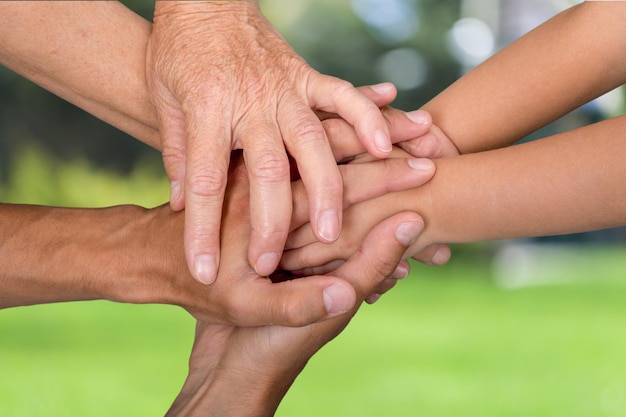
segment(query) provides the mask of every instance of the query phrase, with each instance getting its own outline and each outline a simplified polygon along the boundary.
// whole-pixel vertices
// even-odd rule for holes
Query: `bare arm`
[[[426,186],[407,191],[392,193],[374,200],[357,204],[345,212],[346,228],[337,245],[319,245],[314,243],[306,226],[291,235],[287,246],[295,250],[286,253],[283,259],[283,268],[290,269],[318,266],[339,258],[343,259],[352,254],[367,232],[382,219],[401,211],[410,210],[420,213],[425,221],[425,230],[408,256],[427,245],[439,242],[466,242],[570,233],[613,227],[626,224],[626,165],[622,162],[626,156],[626,115],[549,138],[501,149],[436,160],[437,174]]]
[[[439,173],[427,191],[432,202],[427,217],[427,237],[436,241],[465,242],[483,240],[526,237],[580,232],[618,226],[626,224],[626,167],[623,162],[626,155],[626,116],[617,118],[534,142],[498,150],[437,161]]]
[[[160,149],[160,141],[155,113],[148,94],[145,76],[145,52],[152,25],[117,1],[76,1],[68,2],[46,1],[2,1],[0,5],[0,63],[41,86],[155,148]]]
[[[440,127],[464,154],[509,145],[581,105],[626,82],[626,2],[588,2],[570,8],[516,41],[464,76],[423,107],[432,114],[434,123]]]
[[[99,299],[118,299],[119,294],[108,293],[118,287],[133,289],[129,295],[139,301],[145,296],[136,285],[138,278],[147,278],[150,272],[145,263],[132,261],[137,254],[132,253],[140,248],[131,248],[130,239],[134,232],[143,209],[129,206],[98,210],[68,209],[34,206],[0,204],[0,222],[2,233],[0,240],[0,258],[2,262],[0,308],[64,301]]]

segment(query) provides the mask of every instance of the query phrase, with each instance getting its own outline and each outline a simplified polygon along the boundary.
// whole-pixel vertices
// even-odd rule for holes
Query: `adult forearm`
[[[460,79],[423,107],[433,115],[433,120],[453,141],[462,153],[475,152],[509,145],[590,100],[626,82],[626,2],[593,2],[572,7],[507,47]]]
[[[166,269],[164,260],[159,263],[159,243],[148,238],[147,228],[154,216],[152,211],[135,206],[122,206],[103,209],[72,209],[35,206],[0,204],[0,278],[2,290],[0,294],[0,308],[55,302],[102,299],[127,302],[158,302],[156,294],[165,292],[163,286],[169,285],[167,279],[158,279]]]
[[[145,50],[152,25],[117,1],[77,1],[67,2],[45,1],[10,1],[0,3],[0,63],[63,98],[148,144],[160,148],[156,117],[147,92],[145,77]]]
[[[614,119],[534,142],[492,151],[439,160],[435,177],[423,190],[417,189],[419,205],[424,205],[423,215],[426,222],[425,239],[440,242],[465,242],[580,232],[618,226],[626,224],[626,166],[623,162],[626,155],[626,116]],[[423,203],[432,200],[432,205]]]

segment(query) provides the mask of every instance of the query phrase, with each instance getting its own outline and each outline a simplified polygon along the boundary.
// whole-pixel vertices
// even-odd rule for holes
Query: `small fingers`
[[[393,278],[388,278],[382,282],[365,300],[369,304],[373,304],[377,302],[384,294],[390,290],[396,285],[398,280]]]
[[[388,278],[373,291],[365,300],[369,304],[373,304],[379,300],[384,294],[390,290],[397,284],[398,280],[401,280],[407,277],[410,270],[410,265],[406,260],[402,260],[397,267],[393,274]]]
[[[415,157],[419,157],[435,159],[459,155],[460,153],[454,144],[445,134],[440,128],[435,125],[431,125],[428,133],[410,140],[405,141],[398,143],[398,146],[410,154]]]
[[[429,113],[419,110],[407,113],[388,107],[384,107],[381,111],[390,133],[391,142],[395,144],[409,141],[414,138],[418,138],[427,133],[431,126],[432,121]],[[332,118],[322,121],[336,161],[341,162],[349,159],[366,151],[365,147],[361,142],[353,126],[344,120],[339,118]]]
[[[374,293],[374,290],[395,272],[407,248],[416,240],[423,229],[423,221],[416,213],[404,212],[396,215],[382,222],[370,231],[359,250],[352,255],[335,273],[338,277],[344,277],[353,285],[359,298],[363,299],[368,295]]]
[[[451,256],[451,250],[449,246],[444,244],[435,244],[426,248],[415,255],[412,258],[427,265],[438,266],[444,265],[450,260]]]
[[[387,159],[360,164],[349,164],[340,166],[340,170],[344,183],[343,206],[344,210],[355,204],[381,196],[391,192],[400,191],[421,186],[430,180],[435,173],[436,165],[429,159]],[[294,209],[291,224],[291,231],[305,224],[308,220],[308,201],[304,192],[303,185],[299,182],[295,182],[292,187]],[[286,249],[293,249],[312,242],[312,230],[305,235],[303,231],[290,234],[286,244]]]

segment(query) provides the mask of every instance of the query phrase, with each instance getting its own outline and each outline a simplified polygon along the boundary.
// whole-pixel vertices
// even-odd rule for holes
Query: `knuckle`
[[[290,168],[286,154],[281,154],[273,152],[265,152],[264,154],[258,155],[253,163],[249,172],[251,179],[264,182],[278,182],[288,180],[290,177]]]
[[[250,326],[263,325],[268,324],[261,320],[261,316],[258,314],[254,314],[254,312],[250,302],[245,296],[235,296],[232,294],[225,294],[226,301],[222,304],[221,313],[225,322],[232,325],[241,326]]]
[[[286,326],[293,327],[303,327],[311,322],[310,312],[307,305],[296,300],[287,299],[289,300],[281,300],[281,301],[277,310],[280,316],[278,317]]]
[[[317,120],[305,120],[298,124],[293,133],[299,145],[318,146],[321,144],[326,144],[326,134],[323,126],[321,122]]]
[[[282,245],[278,242],[283,242],[288,232],[288,224],[285,224],[281,221],[278,222],[272,219],[266,218],[268,219],[263,219],[262,223],[257,225],[253,223],[251,226],[253,236],[258,237],[257,241],[262,241],[265,249],[268,250],[275,248],[274,250],[282,249]]]
[[[224,174],[216,170],[211,170],[196,174],[187,178],[186,187],[192,194],[202,197],[212,197],[220,195],[223,193],[225,187],[226,179]]]
[[[334,78],[333,83],[332,90],[335,95],[342,95],[349,92],[351,92],[356,89],[355,88],[353,84],[345,80]]]
[[[392,275],[396,268],[399,261],[386,256],[387,257],[370,257],[367,265],[364,265],[364,271],[368,272],[363,276],[368,277],[368,289],[370,291],[385,280],[388,277]]]
[[[185,152],[183,148],[177,145],[168,144],[164,144],[162,153],[162,157],[167,169],[169,167],[174,167],[183,164],[185,159]]]
[[[346,133],[344,128],[346,123],[342,119],[332,118],[331,119],[327,119],[322,122],[322,125],[328,138],[333,139],[340,140]]]
[[[343,200],[343,182],[340,174],[336,175],[327,174],[322,183],[317,186],[314,191],[308,193],[311,198],[321,201],[325,201],[335,203]]]

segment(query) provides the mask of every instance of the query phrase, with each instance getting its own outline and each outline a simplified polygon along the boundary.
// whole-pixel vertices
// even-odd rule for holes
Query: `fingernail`
[[[388,136],[385,132],[379,130],[375,132],[374,137],[374,142],[378,150],[383,153],[388,153],[392,151],[392,146],[390,140]]]
[[[330,315],[336,315],[345,313],[353,307],[353,299],[352,292],[342,285],[334,284],[324,289],[323,293],[323,297],[327,313]]]
[[[178,199],[181,191],[181,186],[180,182],[176,181],[172,181],[170,187],[170,201],[174,202]]]
[[[333,242],[338,239],[339,233],[339,220],[337,212],[334,210],[330,209],[322,212],[318,218],[318,232],[321,238],[326,242]]]
[[[411,245],[417,238],[423,229],[423,225],[419,222],[406,222],[399,225],[395,232],[395,236],[398,242],[407,247]]]
[[[195,258],[194,268],[195,277],[198,281],[207,285],[212,283],[216,280],[217,272],[217,263],[214,256],[207,254],[199,255]]]
[[[434,166],[434,162],[432,160],[423,158],[410,158],[406,161],[408,161],[408,165],[412,168],[416,170],[423,171],[430,171],[432,170]]]
[[[394,90],[394,85],[388,82],[383,82],[385,83],[381,83],[374,85],[371,86],[371,89],[375,91],[377,94],[384,95]]]
[[[421,110],[416,110],[414,111],[405,113],[408,118],[414,123],[420,125],[427,125],[429,124],[431,119],[429,114]]]
[[[373,294],[369,296],[368,296],[365,301],[369,304],[373,304],[377,302],[381,297],[381,294]]]
[[[449,259],[449,253],[447,249],[441,248],[436,251],[431,260],[431,262],[435,265],[442,265],[446,263]]]
[[[259,257],[255,266],[255,270],[259,276],[268,276],[274,272],[280,260],[281,255],[278,253],[265,253]]]
[[[403,264],[398,266],[394,272],[393,277],[394,278],[400,280],[405,278],[408,276],[409,270],[406,266],[406,265]]]

